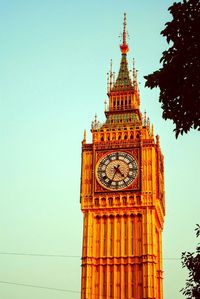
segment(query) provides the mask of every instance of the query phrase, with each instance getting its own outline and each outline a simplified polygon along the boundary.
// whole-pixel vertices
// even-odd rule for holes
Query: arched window
[[[141,204],[141,197],[140,196],[136,196],[136,200],[138,205]]]
[[[112,140],[115,140],[116,138],[116,134],[112,134]]]
[[[127,198],[125,196],[121,199],[123,200],[123,204],[127,204]]]
[[[120,203],[120,197],[116,197],[115,201],[116,199],[116,205],[118,205],[119,207]]]
[[[106,198],[103,197],[101,200],[102,201],[102,205],[104,205],[105,207],[106,203]]]
[[[131,204],[134,204],[134,198],[135,197],[131,196],[129,198]]]
[[[113,204],[113,198],[109,198],[108,201],[109,201],[109,205],[112,206]]]
[[[95,205],[98,206],[99,206],[99,198],[95,198]]]

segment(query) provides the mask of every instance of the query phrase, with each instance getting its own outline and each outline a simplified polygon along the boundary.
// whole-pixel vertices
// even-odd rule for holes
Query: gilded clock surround
[[[126,42],[126,15],[124,19],[123,41],[120,47],[122,55],[119,72],[116,81],[113,80],[112,65],[109,77],[108,92],[109,104],[105,106],[106,121],[101,125],[96,116],[91,125],[92,142],[87,144],[85,131],[82,146],[81,191],[80,197],[81,207],[83,214],[83,239],[82,262],[81,293],[81,299],[108,299],[112,298],[131,299],[163,299],[162,241],[162,233],[164,221],[165,209],[164,176],[164,158],[161,151],[159,137],[154,135],[154,128],[150,124],[150,120],[146,117],[146,113],[142,114],[140,110],[140,96],[137,81],[137,71],[133,68],[133,78],[130,78],[127,61],[128,46]],[[98,169],[101,161],[106,157],[115,152],[127,153],[137,161],[137,174],[131,183],[123,188],[113,189],[106,186],[98,179]],[[111,180],[117,171],[119,182],[121,177],[126,175],[116,163],[109,173]]]

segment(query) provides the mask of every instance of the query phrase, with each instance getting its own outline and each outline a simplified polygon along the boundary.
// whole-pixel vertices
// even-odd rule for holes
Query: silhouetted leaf
[[[162,64],[162,68],[144,77],[146,80],[145,86],[151,88],[160,87],[160,92],[159,101],[163,110],[163,119],[171,119],[175,125],[174,133],[177,139],[180,134],[186,133],[192,128],[200,131],[200,90],[199,86],[200,78],[200,35],[199,31],[200,25],[200,0],[185,0],[182,2],[175,3],[168,8],[173,18],[173,20],[165,24],[165,28],[161,33],[172,45],[168,50],[164,51],[160,61]]]

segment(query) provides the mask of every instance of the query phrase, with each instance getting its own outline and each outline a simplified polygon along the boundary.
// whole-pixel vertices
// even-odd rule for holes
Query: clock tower
[[[109,105],[105,110],[106,121],[101,125],[95,116],[91,129],[92,137],[92,143],[86,143],[86,132],[82,144],[81,198],[81,207],[83,214],[82,278],[81,283],[81,299],[108,299],[112,298],[131,299],[163,299],[162,234],[165,211],[164,186],[164,165],[158,136],[154,137],[154,131],[146,114],[142,115],[140,108],[140,97],[137,82],[137,71],[133,68],[133,79],[130,78],[127,61],[128,46],[126,40],[126,14],[124,14],[123,40],[120,49],[122,54],[119,72],[116,81],[113,80],[112,67],[110,72],[108,88]]]

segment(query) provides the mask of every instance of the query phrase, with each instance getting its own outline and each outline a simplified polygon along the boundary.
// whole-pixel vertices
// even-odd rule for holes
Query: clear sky
[[[162,120],[162,111],[158,102],[158,91],[145,88],[143,77],[158,68],[162,51],[167,47],[166,40],[159,34],[170,17],[167,8],[175,1],[145,0],[104,0],[98,1],[40,0],[0,0],[0,166],[0,298],[5,299],[80,299],[80,272],[82,237],[82,216],[79,205],[81,144],[84,129],[87,129],[87,140],[90,141],[90,124],[96,112],[99,119],[103,123],[104,101],[106,97],[106,74],[109,69],[109,60],[113,58],[113,68],[117,73],[121,56],[119,48],[119,35],[122,31],[123,13],[127,12],[127,24],[129,36],[129,68],[132,68],[132,60],[134,56],[139,75],[142,113],[145,109],[155,127],[155,133],[160,135],[161,146],[165,157],[165,180],[167,213],[163,235],[164,285],[165,299],[178,299],[185,298],[178,292],[185,283],[186,272],[182,269],[180,259],[182,251],[193,250],[197,242],[194,235],[194,228],[200,217],[199,188],[200,142],[199,133],[194,131],[176,140],[173,131],[173,123]],[[64,255],[68,257],[21,255],[8,253],[17,253],[47,255]],[[17,283],[58,289],[44,289],[16,285]]]

